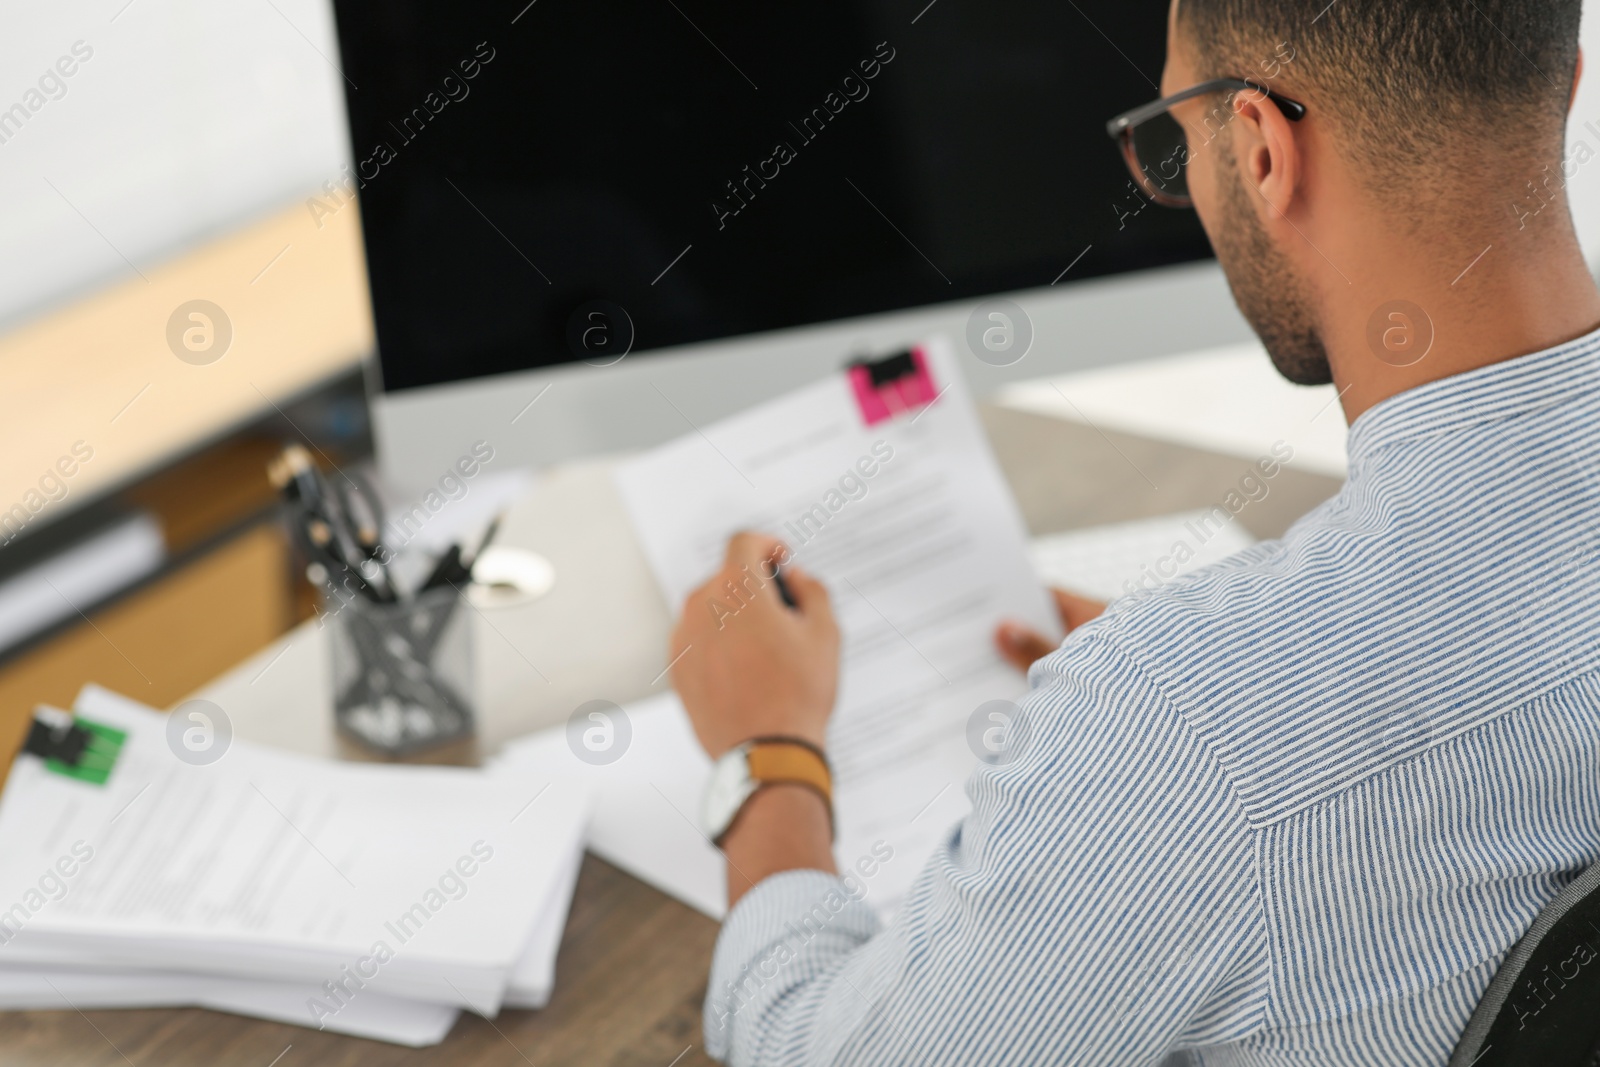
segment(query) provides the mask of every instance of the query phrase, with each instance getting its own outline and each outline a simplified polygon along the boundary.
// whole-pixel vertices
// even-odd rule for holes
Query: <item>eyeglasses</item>
[[[1194,206],[1187,187],[1186,169],[1190,156],[1187,130],[1169,111],[1174,105],[1208,93],[1227,91],[1229,104],[1237,93],[1250,90],[1272,100],[1289,121],[1299,121],[1306,113],[1306,107],[1253,81],[1228,78],[1212,79],[1118,115],[1107,123],[1107,133],[1119,142],[1124,160],[1138,186],[1151,200],[1166,207],[1187,208]],[[1216,137],[1233,117],[1234,111],[1227,105],[1213,109],[1203,124],[1207,132],[1207,143]]]

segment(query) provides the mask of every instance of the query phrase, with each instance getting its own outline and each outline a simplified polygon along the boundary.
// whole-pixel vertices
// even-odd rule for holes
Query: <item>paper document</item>
[[[218,762],[195,767],[176,758],[167,741],[168,717],[91,686],[78,700],[77,715],[127,731],[128,738],[105,786],[96,786],[51,772],[33,756],[17,760],[0,803],[0,915],[0,962],[129,971],[161,970],[318,985],[350,982],[354,1001],[367,992],[467,1007],[491,1017],[499,1008],[520,958],[539,928],[540,908],[553,908],[578,848],[589,800],[576,783],[497,779],[466,769],[343,763],[293,756],[235,740]]]
[[[1224,512],[1201,510],[1071,531],[1034,539],[1028,552],[1039,577],[1047,584],[1106,601],[1127,594],[1129,585],[1151,591],[1165,582],[1221,560],[1254,543],[1252,535]]]
[[[0,950],[0,1010],[33,1010],[183,1006],[201,1007],[415,1047],[431,1046],[445,1039],[460,1012],[457,1007],[362,991],[333,1013],[313,1016],[307,1002],[327,996],[319,985],[158,971],[106,971],[8,964]],[[557,953],[582,856],[582,849],[576,847],[541,910],[535,931],[512,971],[503,1004],[510,1008],[543,1008],[552,994]]]
[[[305,1002],[316,988],[228,977],[161,972],[107,972],[35,967],[23,970],[0,967],[0,1010],[89,1010],[99,1008],[201,1007],[296,1025],[311,1026]],[[448,1034],[460,1012],[455,1006],[425,1003],[372,993],[353,998],[343,1010],[322,1020],[320,1028],[337,1033],[417,1047],[436,1045]]]
[[[843,637],[839,696],[829,734],[838,815],[837,852],[841,865],[853,865],[881,842],[898,853],[874,879],[874,897],[892,907],[927,854],[967,808],[961,785],[978,761],[968,741],[968,721],[986,701],[1017,699],[1026,689],[1024,679],[995,653],[993,634],[1002,617],[1020,620],[1048,634],[1059,635],[1059,624],[1027,559],[1023,522],[997,467],[948,344],[937,339],[920,346],[914,395],[938,398],[905,406],[892,390],[873,389],[861,376],[838,375],[703,429],[618,467],[616,483],[667,601],[675,608],[720,565],[728,536],[742,529],[766,531],[785,540],[798,563],[827,584]],[[720,615],[738,606],[732,595],[685,608]],[[698,788],[695,795],[685,816],[699,819]]]
[[[535,931],[512,970],[503,1003],[506,1008],[544,1008],[548,1003],[553,991],[558,952],[582,862],[583,850],[581,846],[572,851],[541,910]]]
[[[696,740],[677,696],[668,692],[621,709],[628,719],[629,745],[620,759],[607,765],[590,765],[573,758],[565,728],[551,728],[511,742],[486,767],[487,772],[516,780],[566,776],[590,787],[595,799],[588,830],[587,847],[597,855],[713,918],[720,918],[727,908],[723,860],[699,826],[699,803],[711,764]]]

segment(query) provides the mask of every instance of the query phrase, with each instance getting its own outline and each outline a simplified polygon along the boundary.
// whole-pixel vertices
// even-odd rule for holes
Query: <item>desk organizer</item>
[[[457,589],[445,586],[396,603],[377,603],[362,597],[327,602],[324,620],[330,632],[330,655],[336,722],[340,731],[382,754],[400,755],[448,743],[473,733],[471,608]]]

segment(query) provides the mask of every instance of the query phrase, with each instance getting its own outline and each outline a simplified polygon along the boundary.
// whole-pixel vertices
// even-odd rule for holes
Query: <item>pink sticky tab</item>
[[[885,380],[882,373],[874,370],[892,364],[892,358],[874,366],[858,364],[849,368],[849,379],[865,424],[869,426],[926,405],[937,399],[937,392],[927,360],[920,348],[913,348],[909,353],[911,367]]]

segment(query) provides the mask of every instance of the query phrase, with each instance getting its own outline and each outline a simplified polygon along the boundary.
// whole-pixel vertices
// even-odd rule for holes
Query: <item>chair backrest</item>
[[[1506,1067],[1526,1065],[1545,1067],[1600,1067],[1600,864],[1593,865],[1577,878],[1537,916],[1531,928],[1512,949],[1482,999],[1452,1057],[1448,1067]]]

